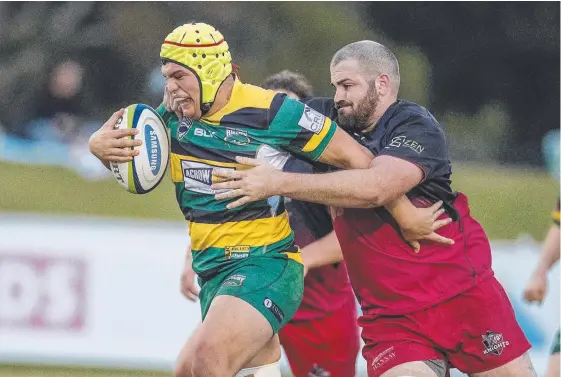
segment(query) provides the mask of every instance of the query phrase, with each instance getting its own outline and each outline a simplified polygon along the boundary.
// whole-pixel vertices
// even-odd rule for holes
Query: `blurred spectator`
[[[560,129],[553,129],[546,133],[542,141],[542,150],[548,171],[552,176],[558,180],[560,179]]]
[[[146,88],[148,104],[154,108],[161,103],[166,81],[162,74],[161,69],[161,65],[158,65],[151,70],[148,75],[147,78]]]
[[[55,141],[67,143],[72,143],[79,134],[84,122],[84,111],[80,99],[80,92],[82,88],[83,68],[78,62],[67,60],[55,66],[45,86],[36,103],[35,110],[35,118],[23,126],[23,135],[31,139],[41,141]]]
[[[109,175],[106,169],[91,156],[87,147],[87,141],[89,137],[100,125],[98,121],[92,121],[87,119],[81,100],[81,94],[84,72],[83,66],[72,60],[66,60],[56,65],[52,71],[46,84],[34,105],[34,118],[22,126],[21,133],[24,138],[9,134],[3,135],[0,128],[0,160],[22,163],[65,166],[74,169],[86,179],[96,179],[103,178]]]

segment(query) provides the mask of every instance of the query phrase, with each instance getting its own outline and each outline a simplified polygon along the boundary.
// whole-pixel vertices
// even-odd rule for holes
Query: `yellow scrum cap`
[[[221,33],[212,26],[204,23],[192,23],[180,26],[173,30],[165,39],[162,45],[160,55],[162,61],[171,61],[179,64],[193,71],[198,78],[201,91],[201,109],[204,114],[209,110],[223,81],[232,73],[231,57],[228,45]]]

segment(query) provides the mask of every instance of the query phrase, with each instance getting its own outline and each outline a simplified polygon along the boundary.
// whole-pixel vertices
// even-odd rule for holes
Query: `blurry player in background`
[[[302,248],[302,256],[305,266],[310,269],[305,277],[303,299],[295,315],[279,332],[279,337],[295,377],[355,377],[356,361],[360,346],[355,298],[350,283],[338,241],[334,232],[328,207],[320,204],[287,199],[285,204],[289,214],[290,223],[295,235],[295,243]],[[261,86],[299,100],[313,97],[312,88],[304,76],[286,70],[268,77]],[[291,155],[282,171],[302,173],[326,172],[328,167],[320,163],[313,164]]]
[[[232,211],[227,206],[232,200],[216,200],[214,195],[221,192],[210,188],[215,181],[214,171],[218,168],[237,170],[248,168],[235,162],[235,156],[240,155],[262,159],[282,169],[291,152],[311,161],[319,161],[343,168],[366,169],[372,160],[372,154],[364,149],[334,123],[298,101],[262,88],[242,83],[233,71],[229,48],[221,33],[212,26],[202,23],[191,23],[176,28],[166,37],[161,47],[162,72],[166,79],[166,98],[158,110],[168,128],[171,137],[170,170],[178,203],[188,223],[192,249],[185,262],[198,274],[203,322],[185,345],[179,356],[175,373],[179,377],[230,377],[237,376],[280,377],[278,331],[297,311],[303,292],[303,267],[299,248],[295,244],[282,197],[274,196]],[[139,153],[133,148],[141,145],[143,141],[132,138],[136,130],[114,130],[115,125],[123,112],[121,108],[89,140],[90,151],[104,163],[129,161]],[[438,204],[425,211],[417,209],[403,196],[387,206],[405,230],[420,225],[418,238],[444,240],[434,233],[434,215],[440,213]]]
[[[560,257],[560,244],[561,240],[560,233],[560,204],[558,200],[556,209],[553,213],[553,223],[550,228],[543,244],[540,259],[538,264],[532,275],[532,276],[525,289],[524,294],[525,299],[529,302],[533,302],[542,303],[547,293],[547,276],[548,272],[555,263],[559,261]],[[559,329],[555,336],[551,351],[551,355],[547,372],[547,377],[559,377],[561,373],[560,369],[560,334]]]
[[[451,167],[444,130],[428,110],[414,103],[397,99],[400,81],[399,65],[395,56],[387,47],[372,41],[360,41],[345,46],[333,56],[330,67],[338,124],[353,134],[376,156],[368,169],[339,171],[322,174],[307,174],[280,172],[264,162],[240,157],[237,162],[255,165],[253,169],[241,171],[215,171],[217,175],[229,181],[214,184],[213,188],[232,190],[216,195],[217,199],[240,197],[237,201],[228,205],[232,208],[265,197],[277,195],[339,207],[335,211],[334,228],[342,250],[353,288],[364,313],[359,320],[365,345],[363,349],[369,377],[446,377],[452,366],[473,377],[534,377],[535,373],[528,352],[530,345],[516,320],[512,305],[491,267],[491,253],[489,241],[481,225],[471,216],[467,197],[451,188]],[[448,214],[455,220],[442,229],[442,234],[455,240],[454,244],[446,246],[422,241],[420,254],[409,252],[393,220],[381,206],[405,193],[420,208],[442,200]]]

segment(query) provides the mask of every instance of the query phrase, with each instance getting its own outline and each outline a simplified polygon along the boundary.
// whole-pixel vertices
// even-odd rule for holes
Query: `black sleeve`
[[[323,115],[328,117],[334,121],[337,121],[337,112],[335,108],[333,98],[315,97],[310,97],[308,98],[304,98],[299,100]]]
[[[424,173],[423,181],[445,175],[450,170],[450,162],[448,156],[446,137],[442,128],[435,120],[418,115],[409,117],[408,119],[395,127],[389,134],[386,140],[385,147],[380,151],[379,155],[388,155],[408,161],[416,165],[422,169]]]

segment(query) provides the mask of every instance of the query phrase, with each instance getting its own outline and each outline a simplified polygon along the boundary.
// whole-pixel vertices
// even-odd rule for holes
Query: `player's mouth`
[[[193,102],[192,99],[188,98],[184,98],[186,99],[182,99],[177,102],[176,103],[177,109],[175,109],[185,115],[187,114],[190,107]]]
[[[345,106],[337,108],[338,114],[342,114],[347,115],[352,112],[352,106],[348,105],[350,106]]]

